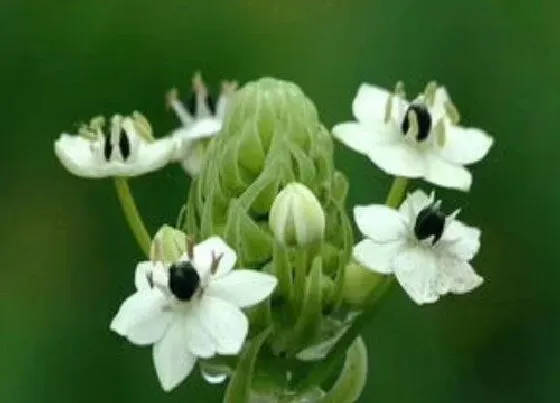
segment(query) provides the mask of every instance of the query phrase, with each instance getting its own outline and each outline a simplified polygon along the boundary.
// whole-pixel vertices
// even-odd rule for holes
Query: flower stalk
[[[116,177],[114,181],[118,198],[127,222],[131,231],[133,234],[138,244],[146,256],[150,257],[151,238],[138,211],[136,204],[132,195],[126,178],[122,177]]]

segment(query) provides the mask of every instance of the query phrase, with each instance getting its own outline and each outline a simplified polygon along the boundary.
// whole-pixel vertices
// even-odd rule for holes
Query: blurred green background
[[[108,330],[109,323],[123,297],[132,290],[132,271],[140,255],[120,212],[111,180],[87,181],[67,174],[52,155],[53,141],[59,133],[96,114],[142,110],[161,136],[179,123],[164,107],[164,91],[174,85],[187,92],[192,72],[198,68],[215,89],[222,78],[238,78],[242,83],[266,74],[295,81],[313,98],[327,127],[351,117],[351,100],[363,80],[391,88],[398,79],[406,80],[410,94],[418,93],[430,78],[446,84],[467,124],[485,128],[498,140],[490,156],[474,168],[475,180],[471,193],[440,192],[449,207],[463,207],[462,219],[483,228],[483,247],[474,264],[486,281],[483,287],[464,297],[448,297],[433,306],[417,307],[396,287],[365,336],[370,351],[371,375],[362,402],[493,402],[558,402],[560,367],[557,248],[560,196],[558,177],[560,139],[559,122],[560,5],[557,1],[483,0],[298,0],[162,0],[71,1],[3,0],[0,5],[0,80],[2,91],[2,187],[0,200],[2,271],[0,286],[0,401],[8,403],[125,402],[218,402],[222,390],[204,384],[197,373],[172,394],[163,394],[155,377],[149,348],[136,348]],[[141,210],[151,231],[164,223],[173,223],[189,184],[178,165],[131,182]],[[351,178],[350,204],[382,201],[389,180],[372,168],[366,159],[337,146],[337,166]]]

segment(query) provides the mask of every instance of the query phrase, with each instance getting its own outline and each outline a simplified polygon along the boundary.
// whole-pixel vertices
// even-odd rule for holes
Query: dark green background
[[[417,307],[396,287],[384,308],[366,332],[372,370],[363,402],[492,402],[559,402],[558,293],[560,273],[557,263],[560,145],[559,61],[560,55],[559,3],[554,1],[482,0],[359,0],[87,1],[3,0],[0,5],[0,82],[2,90],[2,186],[0,202],[2,277],[0,284],[0,401],[5,403],[42,402],[218,402],[222,391],[203,384],[197,374],[168,396],[160,390],[153,369],[150,350],[137,348],[109,331],[108,324],[123,297],[132,290],[132,272],[140,253],[126,227],[109,180],[87,181],[64,172],[52,153],[53,139],[79,121],[99,113],[145,111],[160,136],[178,123],[162,102],[164,91],[175,84],[186,91],[193,70],[201,69],[215,88],[220,78],[236,78],[243,82],[266,74],[295,81],[313,98],[327,127],[351,117],[350,103],[360,82],[367,81],[391,87],[398,78],[407,81],[410,94],[421,90],[429,78],[445,83],[464,116],[464,123],[485,128],[498,140],[490,156],[474,169],[475,179],[471,193],[441,192],[449,208],[463,207],[462,219],[483,228],[483,247],[474,264],[486,281],[483,287],[464,297],[447,297],[434,306]],[[174,219],[188,185],[178,165],[131,182],[150,230]],[[350,204],[381,201],[389,182],[363,158],[337,147],[337,166],[352,179]]]

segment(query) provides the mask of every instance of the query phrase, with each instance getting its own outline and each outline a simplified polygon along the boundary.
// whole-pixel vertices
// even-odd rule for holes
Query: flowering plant
[[[367,380],[367,349],[359,333],[375,314],[394,278],[416,304],[433,303],[446,294],[464,294],[483,284],[470,263],[480,247],[480,231],[457,220],[458,211],[444,213],[435,193],[427,194],[420,190],[405,192],[410,178],[422,178],[436,185],[468,191],[473,178],[464,166],[481,160],[494,142],[482,129],[459,127],[459,115],[446,90],[432,83],[412,102],[406,101],[402,83],[392,93],[363,83],[351,107],[357,121],[336,125],[331,132],[322,125],[315,107],[296,84],[269,78],[247,83],[238,91],[236,83],[225,83],[216,106],[199,73],[193,79],[194,94],[185,107],[174,89],[167,94],[168,104],[180,118],[183,126],[164,138],[155,139],[147,119],[137,112],[125,117],[114,115],[107,126],[104,118],[94,118],[75,135],[63,134],[55,143],[55,152],[61,163],[73,174],[90,178],[113,177],[124,214],[143,252],[133,276],[136,291],[122,302],[109,328],[135,345],[153,345],[153,359],[158,379],[165,392],[175,388],[198,366],[206,381],[213,383],[229,382],[223,402],[356,402]],[[145,228],[125,178],[151,172],[171,162],[180,162],[192,179],[185,205],[180,207],[176,227],[163,225],[152,237]],[[348,179],[333,166],[333,137],[370,159],[374,165],[396,177],[384,204],[355,205],[352,218],[347,211]],[[355,243],[352,220],[364,238]]]

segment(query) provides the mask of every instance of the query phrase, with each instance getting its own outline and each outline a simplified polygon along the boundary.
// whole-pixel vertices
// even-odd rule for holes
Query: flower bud
[[[324,236],[325,226],[325,215],[320,203],[313,193],[304,185],[296,182],[292,182],[285,186],[283,190],[278,193],[272,205],[269,216],[269,226],[277,241],[287,246],[296,246],[303,247],[322,240]]]
[[[346,267],[344,273],[344,277],[343,300],[350,305],[357,307],[361,307],[367,305],[370,294],[381,282],[384,276],[377,273],[364,267],[355,261],[350,261]]]
[[[186,235],[181,231],[164,224],[156,233],[152,242],[150,254],[151,259],[166,262],[174,262],[180,259],[180,258],[186,251]]]

